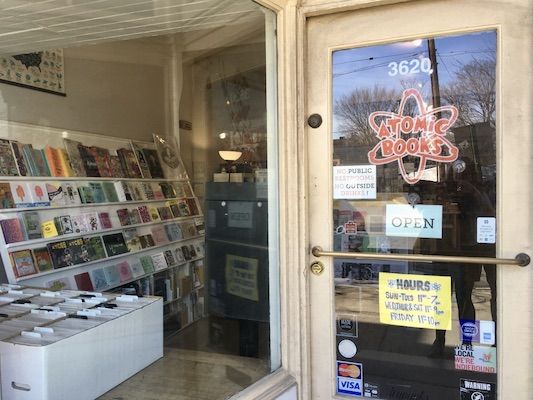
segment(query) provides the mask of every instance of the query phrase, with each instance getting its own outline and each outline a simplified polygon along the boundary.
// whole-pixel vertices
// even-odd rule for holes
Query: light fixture
[[[241,157],[242,153],[243,152],[237,151],[223,151],[223,150],[218,152],[220,157],[224,160],[227,161],[235,161],[239,159]]]

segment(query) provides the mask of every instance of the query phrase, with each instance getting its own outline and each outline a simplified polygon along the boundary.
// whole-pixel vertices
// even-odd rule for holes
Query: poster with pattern
[[[33,89],[64,96],[66,95],[64,83],[64,61],[62,49],[51,49],[33,53],[29,53],[10,56],[0,56],[0,82]]]

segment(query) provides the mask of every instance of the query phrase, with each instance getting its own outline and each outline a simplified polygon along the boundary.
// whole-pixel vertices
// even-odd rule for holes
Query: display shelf
[[[179,301],[183,301],[184,299],[184,297],[178,297],[171,300],[165,301],[164,300],[163,305],[168,305]],[[191,292],[203,289],[204,287],[203,283],[202,285],[196,288],[192,288],[191,291]],[[190,294],[186,295],[187,296]]]
[[[129,252],[84,263],[77,264],[72,266],[65,267],[52,270],[17,278],[16,277],[15,282],[22,282],[38,277],[46,276],[56,274],[62,272],[73,270],[78,268],[106,262],[113,261],[130,256],[138,254],[145,253],[152,250],[161,249],[179,243],[183,243],[204,237],[203,233],[202,235],[198,235],[188,238],[184,238],[179,240],[166,243],[150,247],[133,252]],[[159,271],[154,271],[155,274]],[[91,235],[87,236],[91,238]]]
[[[63,181],[67,182],[72,181],[95,181],[116,182],[120,181],[133,182],[189,182],[189,180],[185,178],[176,179],[168,178],[132,178],[110,177],[79,177],[71,176],[73,177],[53,176],[4,176],[0,175],[0,181],[12,182],[15,181]]]
[[[122,231],[126,229],[134,228],[147,227],[157,225],[163,225],[175,222],[185,221],[198,218],[203,218],[202,214],[198,215],[183,217],[179,217],[171,219],[138,224],[126,225],[119,227],[81,233],[76,233],[56,236],[48,238],[35,239],[12,243],[4,245],[6,249],[14,249],[22,247],[30,248],[42,244],[51,243],[60,240],[65,240],[86,237],[90,237],[103,234]]]

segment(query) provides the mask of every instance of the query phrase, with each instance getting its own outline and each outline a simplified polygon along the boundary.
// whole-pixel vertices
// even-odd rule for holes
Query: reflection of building
[[[487,122],[460,127],[452,129],[455,137],[455,143],[460,151],[460,158],[465,158],[471,161],[479,178],[488,179],[493,179],[496,172],[496,161],[495,157],[496,151],[496,130]]]

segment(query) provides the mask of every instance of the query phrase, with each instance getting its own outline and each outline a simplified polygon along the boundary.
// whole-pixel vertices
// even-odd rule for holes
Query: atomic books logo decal
[[[397,161],[403,178],[408,184],[415,184],[421,179],[428,160],[451,163],[458,158],[458,149],[445,136],[456,120],[459,112],[456,107],[449,105],[428,110],[419,91],[413,88],[404,90],[397,113],[386,111],[377,111],[370,114],[368,121],[379,140],[378,144],[368,153],[369,163],[376,165],[388,164]],[[413,173],[407,173],[404,163],[404,157],[410,157],[419,158],[418,169]],[[415,102],[414,112],[420,113],[414,116],[406,114],[406,106],[411,97]]]

